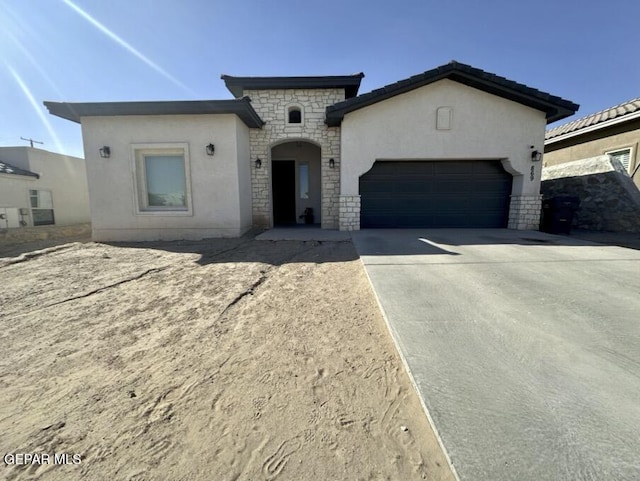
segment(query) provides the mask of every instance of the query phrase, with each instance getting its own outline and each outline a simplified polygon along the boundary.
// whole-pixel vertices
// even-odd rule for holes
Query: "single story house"
[[[84,159],[55,153],[32,147],[0,147],[0,229],[50,225],[64,226],[90,223],[89,197]]]
[[[78,103],[44,102],[50,113],[81,124],[87,165],[94,240],[193,239],[241,235],[253,226],[269,227],[314,222],[326,229],[354,230],[370,227],[507,227],[515,229],[537,229],[539,224],[541,158],[546,124],[571,116],[579,107],[571,102],[456,61],[358,96],[362,75],[302,77],[249,77],[221,76],[234,100]]]
[[[551,166],[582,159],[592,158],[604,155],[619,160],[636,185],[640,188],[640,159],[638,155],[638,147],[640,140],[640,97],[595,113],[548,130],[545,136],[545,166]]]

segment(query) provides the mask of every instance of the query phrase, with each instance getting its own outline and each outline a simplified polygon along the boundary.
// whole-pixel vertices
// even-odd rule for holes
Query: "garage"
[[[504,170],[499,160],[466,160],[462,161],[376,161],[371,169],[360,177],[359,188],[361,199],[361,228],[411,228],[418,227],[441,228],[507,228],[512,181],[512,176]]]

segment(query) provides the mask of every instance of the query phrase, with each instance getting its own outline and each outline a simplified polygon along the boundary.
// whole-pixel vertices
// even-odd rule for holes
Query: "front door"
[[[296,224],[296,208],[295,203],[296,197],[296,193],[295,181],[296,177],[295,170],[295,161],[291,160],[274,160],[272,163],[272,175],[273,211],[274,225],[292,225]]]

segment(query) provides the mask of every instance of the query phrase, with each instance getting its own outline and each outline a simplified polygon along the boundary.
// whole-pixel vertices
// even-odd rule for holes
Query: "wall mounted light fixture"
[[[257,169],[261,168],[262,162],[260,158],[257,158],[255,161],[255,165],[256,169]]]
[[[333,169],[334,167],[335,169],[335,162],[334,158],[330,158],[329,161],[329,167]]]
[[[542,156],[542,152],[541,152],[537,150],[533,150],[531,153],[531,160],[534,162],[538,162],[541,160]]]
[[[101,158],[109,158],[110,156],[110,147],[108,146],[104,146],[100,148],[99,149],[99,153]]]
[[[209,144],[205,146],[207,155],[212,156],[213,156],[215,151],[215,147],[214,144],[210,143]]]

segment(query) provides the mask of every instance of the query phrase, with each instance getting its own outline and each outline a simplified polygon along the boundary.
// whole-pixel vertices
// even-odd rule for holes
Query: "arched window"
[[[302,123],[302,112],[300,108],[301,107],[293,106],[288,108],[288,119],[287,119],[289,124],[298,124]]]

